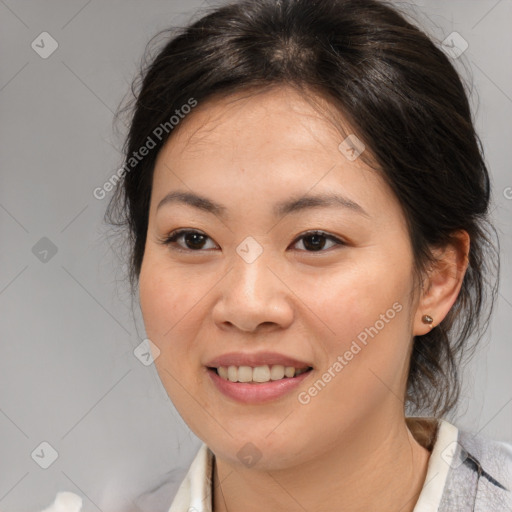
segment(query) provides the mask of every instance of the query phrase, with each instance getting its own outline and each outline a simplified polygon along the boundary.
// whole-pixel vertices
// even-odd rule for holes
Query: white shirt
[[[447,477],[453,457],[458,436],[458,428],[441,418],[438,422],[437,436],[429,459],[427,473],[423,487],[413,512],[437,512],[440,504]],[[213,459],[213,454],[206,445],[202,444],[185,478],[182,482],[168,512],[212,512],[212,502],[211,498]],[[429,421],[426,417],[421,419]]]

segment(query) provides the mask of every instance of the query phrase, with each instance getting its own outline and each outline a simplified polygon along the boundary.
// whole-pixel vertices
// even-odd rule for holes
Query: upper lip
[[[253,367],[267,365],[273,365],[292,366],[297,369],[309,368],[313,366],[308,363],[282,354],[271,352],[249,353],[237,352],[239,353],[229,353],[218,356],[208,362],[205,366],[213,368],[235,366],[249,366]]]

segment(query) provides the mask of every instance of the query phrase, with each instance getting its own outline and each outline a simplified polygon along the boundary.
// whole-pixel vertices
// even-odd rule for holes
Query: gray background
[[[179,483],[199,444],[172,406],[152,366],[144,366],[132,353],[145,336],[136,305],[133,314],[129,292],[122,280],[123,267],[111,246],[114,241],[101,221],[110,194],[102,202],[91,195],[123,163],[117,149],[123,140],[113,132],[112,117],[137,70],[147,41],[160,29],[187,22],[203,1],[0,0],[0,160],[1,164],[0,209],[0,319],[2,332],[0,366],[0,511],[38,511],[52,502],[58,490],[68,490],[83,496],[85,511],[151,510],[167,510],[175,486],[162,487],[154,501],[135,497],[163,479]],[[472,102],[494,182],[494,213],[502,244],[502,274],[501,291],[490,332],[467,370],[461,406],[451,420],[460,427],[512,443],[511,329],[512,323],[512,222],[511,128],[512,108],[512,0],[447,1],[421,0],[410,7],[412,14],[439,41],[457,30],[470,46],[456,62],[459,70],[474,83]],[[57,50],[44,60],[30,45],[45,30],[58,42]],[[51,449],[39,446],[46,440],[59,455],[47,470],[38,465],[50,462]]]

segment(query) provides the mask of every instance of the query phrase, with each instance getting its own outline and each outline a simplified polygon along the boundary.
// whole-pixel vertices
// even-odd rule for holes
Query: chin
[[[301,443],[293,434],[279,435],[274,435],[271,440],[267,433],[253,433],[249,431],[247,435],[219,440],[204,441],[217,458],[225,460],[232,464],[260,471],[278,471],[301,463],[308,458],[306,450],[307,443]]]

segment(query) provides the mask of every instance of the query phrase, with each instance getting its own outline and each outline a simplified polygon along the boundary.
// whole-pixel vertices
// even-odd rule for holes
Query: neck
[[[344,432],[342,440],[314,459],[302,464],[276,471],[255,471],[215,457],[213,505],[214,512],[255,512],[260,510],[287,512],[302,510],[325,512],[343,508],[344,512],[361,512],[369,510],[399,510],[403,512],[412,512],[425,480],[430,452],[417,442],[407,427],[404,417],[400,422],[395,419],[386,423],[367,422],[363,427],[358,426],[357,432]]]

